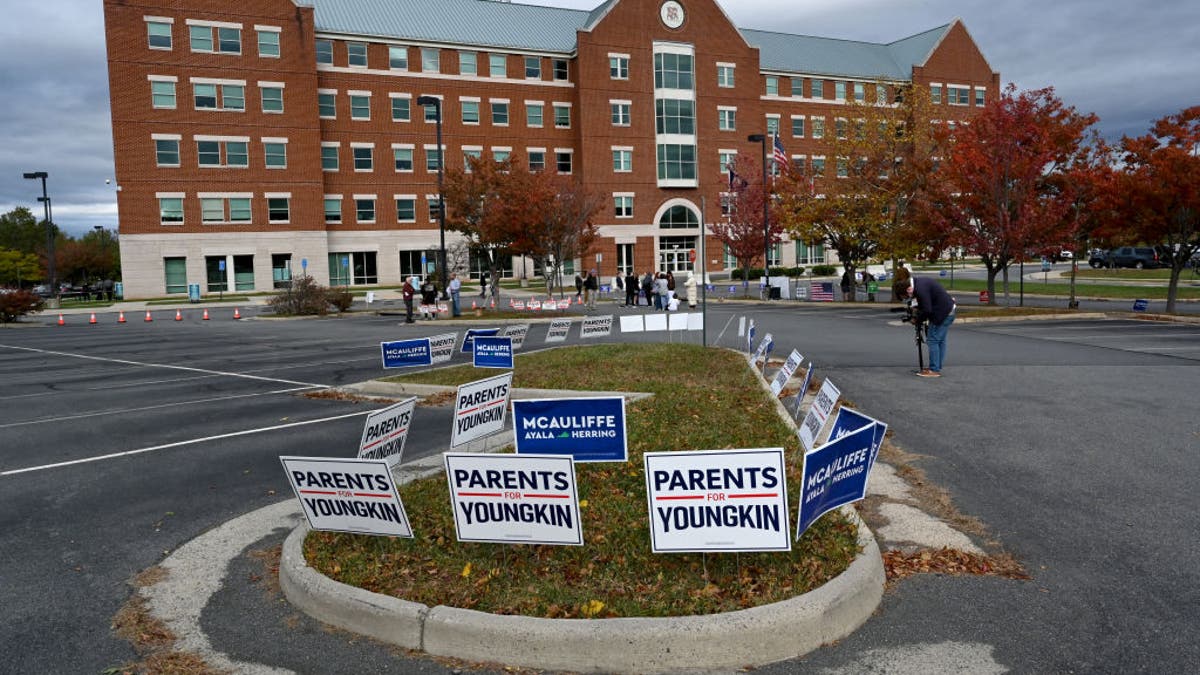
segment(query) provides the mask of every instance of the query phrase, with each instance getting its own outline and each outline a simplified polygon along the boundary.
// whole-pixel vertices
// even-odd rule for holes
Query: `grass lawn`
[[[629,462],[576,464],[585,545],[581,547],[457,543],[445,476],[441,474],[399,487],[416,536],[411,540],[319,532],[310,533],[304,546],[308,563],[322,573],[348,584],[430,605],[441,604],[495,613],[560,618],[694,615],[734,610],[777,601],[814,589],[844,570],[857,554],[856,527],[834,511],[811,527],[789,553],[651,554],[642,456],[643,452],[784,446],[787,450],[791,522],[794,528],[796,499],[800,491],[800,454],[797,439],[780,418],[768,394],[759,387],[742,354],[694,346],[642,344],[560,348],[517,357],[514,387],[650,391],[656,396],[628,405]],[[450,385],[481,379],[484,375],[467,365],[389,379]]]

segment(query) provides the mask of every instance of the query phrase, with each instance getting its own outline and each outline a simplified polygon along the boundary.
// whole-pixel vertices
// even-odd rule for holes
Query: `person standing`
[[[848,268],[846,268],[841,278],[840,288],[843,301],[848,301],[850,298],[850,293],[853,285],[853,281]]]
[[[636,306],[637,304],[639,285],[638,279],[634,272],[630,269],[624,280],[625,290],[625,306]]]
[[[693,271],[689,271],[685,286],[686,297],[689,309],[695,309],[697,305],[697,282]]]
[[[914,299],[915,318],[919,322],[928,320],[927,340],[929,356],[929,367],[916,373],[920,377],[940,378],[946,351],[946,342],[949,328],[955,319],[956,304],[952,298],[935,279],[913,277],[908,279],[896,281],[893,287],[893,296],[898,300]]]
[[[587,275],[585,282],[585,302],[588,309],[594,309],[599,289],[599,277],[596,269],[592,269]]]
[[[458,278],[457,273],[451,273],[448,288],[451,300],[452,317],[459,317],[461,314],[461,307],[460,303],[461,295],[461,282]]]
[[[480,277],[480,285],[481,287],[480,298],[486,298],[489,272],[481,272]]]
[[[405,281],[402,290],[402,295],[405,307],[406,314],[405,323],[414,323],[413,310],[414,297],[416,290],[414,283],[416,277],[411,277]]]
[[[581,277],[579,273],[576,273],[575,278],[575,286],[577,291],[576,296],[576,301],[578,302],[583,292],[584,282],[583,278]]]
[[[663,273],[659,273],[658,277],[655,283],[655,307],[659,310],[669,310],[670,293],[669,288],[669,283],[667,275]]]
[[[645,298],[647,308],[652,307],[652,299],[654,288],[654,276],[652,272],[648,271],[642,278],[641,285],[642,292]]]
[[[437,287],[434,278],[431,274],[420,287],[421,296],[422,318],[436,319],[438,311],[437,306]],[[417,278],[413,277],[414,281]]]

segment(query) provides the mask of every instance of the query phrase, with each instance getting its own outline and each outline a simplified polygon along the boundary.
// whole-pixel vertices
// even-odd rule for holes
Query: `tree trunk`
[[[1174,314],[1175,310],[1178,287],[1178,283],[1182,272],[1182,264],[1186,259],[1174,263],[1171,268],[1171,273],[1168,288],[1166,310],[1167,314]]]
[[[988,304],[990,306],[996,306],[995,280],[999,269],[995,268],[990,262],[985,262],[985,266],[987,271],[987,288],[989,297]]]

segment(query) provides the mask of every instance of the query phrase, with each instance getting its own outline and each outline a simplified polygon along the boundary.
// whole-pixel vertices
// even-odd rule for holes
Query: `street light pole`
[[[436,136],[438,159],[437,181],[438,187],[438,214],[440,239],[439,266],[443,300],[448,298],[447,288],[448,284],[447,261],[445,242],[445,213],[443,185],[444,181],[444,167],[445,159],[442,138],[442,112],[441,99],[435,96],[426,96],[417,97],[417,104],[423,106],[433,105],[435,110]]]
[[[747,137],[747,141],[760,143],[761,149],[763,184],[762,190],[763,210],[764,250],[764,291],[766,299],[770,300],[769,253],[770,242],[769,231],[769,197],[767,185],[768,173],[766,157],[767,134],[752,134]]]
[[[44,210],[47,233],[47,265],[48,283],[52,299],[58,299],[58,290],[56,280],[56,268],[54,244],[54,228],[52,223],[51,202],[47,192],[47,183],[48,173],[44,171],[22,173],[24,178],[34,180],[41,179],[43,196],[37,199],[44,204]]]

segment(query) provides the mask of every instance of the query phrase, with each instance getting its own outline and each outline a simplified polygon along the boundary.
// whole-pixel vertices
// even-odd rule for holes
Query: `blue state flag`
[[[473,340],[473,365],[478,368],[496,368],[513,369],[513,353],[512,338],[508,336],[475,336]]]
[[[625,462],[628,456],[624,397],[516,400],[512,402],[514,439],[517,454],[571,455],[576,462]]]
[[[860,500],[865,496],[867,482],[871,466],[871,448],[874,438],[874,426],[867,426],[819,447],[805,455],[796,536],[796,540],[824,514],[845,504]]]
[[[501,328],[488,328],[486,329],[468,329],[465,334],[464,340],[460,348],[460,353],[466,354],[473,353],[473,338],[477,336],[495,336],[499,334]]]
[[[415,339],[380,343],[384,368],[395,368],[431,365],[432,361],[430,338]]]

